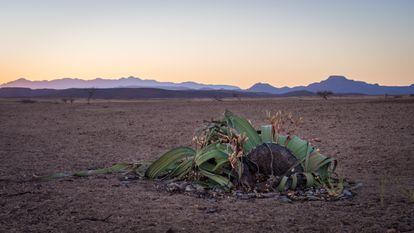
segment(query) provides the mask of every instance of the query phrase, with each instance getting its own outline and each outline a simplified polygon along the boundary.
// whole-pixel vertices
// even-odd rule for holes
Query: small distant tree
[[[69,100],[72,105],[75,100],[74,98],[70,98]]]
[[[235,98],[239,101],[241,101],[241,95],[237,93],[233,93],[232,95],[234,99]]]
[[[62,102],[66,104],[68,101],[68,99],[64,98],[60,99],[62,100]]]
[[[20,102],[26,104],[30,104],[37,103],[37,101],[36,100],[28,99],[23,99],[21,100],[20,101]]]
[[[222,98],[218,96],[215,96],[212,98],[216,101],[221,102],[224,100]]]
[[[88,94],[87,99],[87,104],[90,104],[90,101],[93,96],[95,93],[96,89],[94,88],[89,88],[91,89],[87,89]]]
[[[326,91],[318,91],[317,94],[319,96],[326,100],[327,100],[329,96],[333,95],[333,92],[331,91],[324,90]]]

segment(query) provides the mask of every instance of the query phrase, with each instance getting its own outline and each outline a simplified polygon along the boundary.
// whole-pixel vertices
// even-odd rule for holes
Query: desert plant
[[[89,88],[91,89],[87,89],[88,96],[87,97],[87,104],[90,104],[90,101],[93,96],[94,96],[96,89],[94,88]]]
[[[402,187],[401,189],[400,187],[400,193],[406,198],[409,203],[414,203],[414,189],[410,189],[406,187]]]
[[[333,178],[336,163],[335,159],[321,155],[318,150],[305,141],[296,136],[291,135],[292,129],[287,130],[287,135],[278,134],[281,130],[281,125],[285,119],[290,119],[293,125],[297,125],[299,121],[295,122],[291,116],[280,113],[271,119],[271,124],[262,126],[259,132],[247,120],[226,110],[223,120],[209,122],[201,132],[194,140],[197,145],[197,150],[187,147],[179,147],[167,152],[149,166],[145,174],[150,179],[185,179],[200,182],[208,186],[220,186],[225,188],[240,187],[254,188],[254,185],[260,182],[270,182],[274,189],[283,191],[289,188],[294,189],[300,186],[312,187],[317,186],[325,186],[334,196],[342,191],[337,179]]]
[[[302,122],[301,118],[294,119],[291,114],[279,112],[272,116],[268,113],[270,124],[261,126],[261,130],[256,130],[249,121],[229,111],[225,111],[223,119],[215,121],[208,121],[193,139],[195,143],[195,149],[188,147],[180,147],[170,150],[154,161],[143,161],[135,163],[118,163],[111,167],[93,170],[89,170],[72,173],[58,173],[47,176],[34,177],[40,180],[47,180],[68,177],[80,177],[99,174],[132,172],[140,177],[145,177],[149,179],[159,179],[184,180],[197,183],[206,187],[218,187],[228,190],[233,188],[258,191],[285,191],[289,189],[293,189],[308,187],[324,187],[330,195],[337,196],[342,193],[343,185],[342,179],[335,178],[336,159],[323,155],[307,141],[301,139],[293,134],[297,127]],[[263,185],[266,190],[259,190]]]
[[[219,96],[215,96],[214,95],[213,100],[220,102],[224,101],[222,100],[224,99]]]
[[[232,97],[235,98],[239,101],[243,100],[242,99],[242,96],[238,93],[234,93],[233,92]]]
[[[385,203],[385,191],[386,183],[386,179],[384,175],[383,175],[380,177],[379,190],[380,206],[383,207],[384,207]]]
[[[326,90],[324,91],[318,91],[317,94],[319,96],[326,100],[327,100],[329,96],[333,95],[333,92],[331,91]]]
[[[37,101],[36,100],[28,99],[23,99],[18,102],[25,104],[30,104],[37,103]]]

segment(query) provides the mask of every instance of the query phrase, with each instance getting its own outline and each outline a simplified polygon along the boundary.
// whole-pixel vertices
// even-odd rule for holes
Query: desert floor
[[[401,191],[402,186],[414,190],[414,98],[410,97],[385,99],[381,97],[361,98],[344,98],[324,100],[317,98],[294,98],[235,100],[156,100],[123,102],[117,101],[94,101],[89,105],[82,103],[67,104],[44,101],[31,104],[20,103],[13,100],[0,100],[0,232],[330,232],[414,232],[414,206]],[[183,194],[171,194],[156,188],[156,182],[141,180],[123,186],[116,174],[40,182],[18,182],[34,175],[42,175],[64,171],[72,171],[109,166],[117,162],[132,162],[145,159],[154,159],[167,150],[178,145],[190,145],[194,133],[204,120],[221,117],[226,108],[250,119],[256,127],[266,122],[265,110],[284,110],[304,118],[304,124],[299,131],[299,136],[308,139],[317,137],[321,141],[316,143],[322,153],[339,159],[338,173],[346,178],[363,184],[353,199],[331,202],[313,201],[287,203],[272,199],[237,200],[233,198],[225,198],[214,201]],[[384,205],[380,203],[380,196],[384,196]],[[382,179],[386,185],[380,185]]]

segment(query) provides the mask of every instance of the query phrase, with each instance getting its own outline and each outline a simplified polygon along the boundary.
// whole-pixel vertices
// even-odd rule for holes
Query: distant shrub
[[[29,99],[23,99],[19,101],[20,103],[29,104],[37,103],[37,101]]]
[[[216,101],[221,102],[224,100],[222,98],[218,96],[215,96],[212,98]]]
[[[317,94],[319,96],[326,100],[329,98],[327,97],[333,95],[333,92],[331,91],[326,90],[324,91],[318,91]]]
[[[236,100],[241,101],[241,95],[237,93],[233,93],[232,96],[232,97],[238,99]]]

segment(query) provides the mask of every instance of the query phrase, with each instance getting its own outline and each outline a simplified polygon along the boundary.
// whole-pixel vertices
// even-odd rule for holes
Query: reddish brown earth
[[[48,102],[26,104],[5,100],[0,101],[0,232],[261,232],[414,232],[414,206],[398,189],[403,186],[414,189],[414,98],[385,99],[376,97],[372,98],[339,98],[326,101],[316,98],[288,98],[280,99],[229,101],[192,100],[124,102],[96,102],[89,105],[83,103],[67,104],[55,104]],[[287,203],[272,199],[239,200],[228,198],[213,201],[182,194],[170,194],[164,191],[158,191],[154,182],[143,180],[131,183],[127,186],[121,184],[116,175],[38,182],[17,183],[13,180],[30,178],[34,173],[38,175],[108,166],[121,161],[131,162],[144,159],[154,159],[167,150],[178,145],[189,145],[195,130],[201,125],[203,120],[220,117],[226,108],[251,119],[255,126],[265,123],[265,110],[285,110],[304,117],[304,123],[298,135],[308,139],[317,137],[321,141],[316,143],[322,153],[339,158],[339,174],[364,185],[353,199],[333,202],[314,201]],[[380,204],[380,177],[385,177],[384,206]]]

